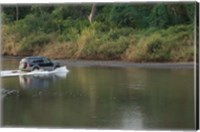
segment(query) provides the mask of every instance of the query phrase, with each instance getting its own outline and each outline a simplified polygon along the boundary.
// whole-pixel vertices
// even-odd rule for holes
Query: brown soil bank
[[[108,61],[90,60],[56,60],[59,61],[62,65],[66,65],[70,67],[110,67],[127,68],[132,68],[130,67],[139,68],[165,68],[163,69],[168,68],[166,69],[171,68],[175,69],[178,68],[179,70],[179,68],[183,69],[182,68],[186,69],[185,68],[193,69],[195,67],[195,63],[194,62],[190,62],[184,63],[185,62],[179,63],[137,63],[133,62],[117,61]]]
[[[184,62],[174,63],[170,62],[160,63],[154,63],[150,62],[140,63],[131,62],[115,60],[110,61],[100,60],[85,60],[67,59],[56,59],[58,60],[53,60],[59,62],[60,64],[64,66],[65,65],[69,67],[108,67],[125,68],[160,68],[158,69],[162,68],[167,69],[171,68],[176,69],[186,69],[184,68],[194,69],[196,65],[196,63],[194,62]],[[6,60],[11,59],[16,59],[20,61],[23,57],[9,56],[2,56],[2,58]]]

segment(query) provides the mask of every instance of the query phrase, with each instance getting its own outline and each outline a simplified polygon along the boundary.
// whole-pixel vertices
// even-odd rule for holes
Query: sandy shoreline
[[[164,63],[158,62],[144,62],[142,63],[130,62],[119,60],[85,60],[65,59],[67,60],[54,60],[61,63],[61,65],[66,65],[70,67],[111,67],[132,68],[130,67],[135,68],[184,68],[182,69],[188,68],[193,69],[195,67],[195,63],[193,62],[162,62]],[[22,57],[4,56],[3,55],[2,59],[6,59],[7,60],[12,59],[16,59],[20,61],[20,60]]]
[[[193,62],[188,62],[170,63],[171,62],[163,63],[156,62],[156,63],[151,62],[139,63],[132,62],[120,61],[110,61],[92,60],[56,60],[59,62],[64,65],[66,65],[72,67],[104,67],[114,67],[129,68],[133,67],[134,68],[190,68],[190,69],[194,68],[195,63]]]

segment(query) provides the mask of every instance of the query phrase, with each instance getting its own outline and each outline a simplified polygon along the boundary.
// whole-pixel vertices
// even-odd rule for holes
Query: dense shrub
[[[50,35],[45,35],[47,34],[39,33],[41,34],[36,34],[28,36],[28,37],[23,40],[20,48],[21,51],[27,51],[25,50],[32,51],[35,49],[33,48],[39,47],[40,47],[40,48],[46,44],[48,44],[50,41]]]
[[[41,5],[33,5],[25,7],[21,6],[5,6],[1,15],[3,19],[3,23],[2,48],[3,54],[16,55],[21,55],[25,53],[29,55],[41,55],[50,56],[56,58],[67,58],[90,59],[120,59],[132,61],[189,61],[193,60],[194,52],[194,36],[193,29],[195,3],[160,3],[144,4],[122,3],[117,3],[113,4],[96,4],[96,11],[92,23],[88,19],[92,8],[92,4],[62,5],[51,5],[47,6]]]
[[[141,35],[141,36],[137,42],[131,45],[127,50],[125,54],[126,57],[123,57],[126,59],[136,61],[188,61],[193,60],[194,52],[194,34],[191,25],[185,26],[187,25],[179,25],[181,26],[177,26],[171,27],[165,30],[158,30],[151,34],[147,36],[145,36]]]

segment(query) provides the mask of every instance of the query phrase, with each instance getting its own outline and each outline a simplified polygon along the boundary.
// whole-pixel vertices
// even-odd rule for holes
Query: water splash
[[[21,76],[36,75],[44,75],[55,74],[59,76],[65,76],[66,73],[69,72],[69,71],[66,66],[65,66],[58,68],[54,70],[50,71],[36,70],[38,71],[25,72],[18,70],[9,70],[1,71],[0,73],[0,77],[8,77],[17,76]]]

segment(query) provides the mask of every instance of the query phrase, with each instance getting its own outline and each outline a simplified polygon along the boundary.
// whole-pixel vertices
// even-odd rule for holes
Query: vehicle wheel
[[[60,67],[61,66],[56,66],[55,65],[54,70]]]
[[[39,67],[35,67],[31,70],[34,71],[39,70]]]

